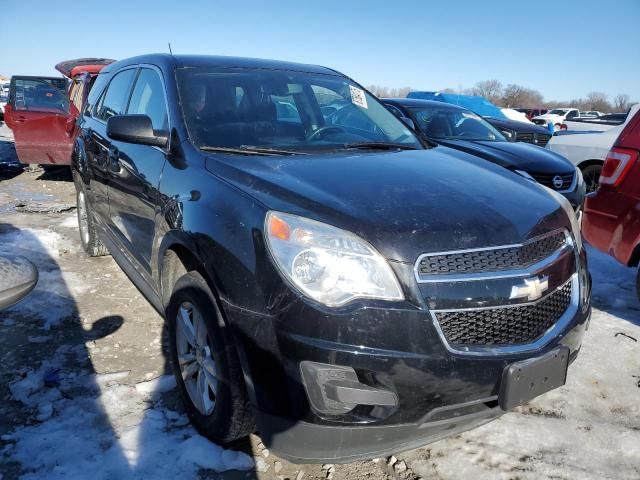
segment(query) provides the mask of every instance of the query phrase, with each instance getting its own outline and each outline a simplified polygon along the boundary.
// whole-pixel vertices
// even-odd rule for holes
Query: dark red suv
[[[590,244],[602,251],[609,254],[625,265],[637,268],[640,260],[640,110],[622,131],[607,156],[600,175],[600,185],[597,191],[588,197],[585,203],[582,227],[583,234]],[[637,278],[637,290],[640,299],[640,269]]]
[[[5,110],[5,123],[13,131],[18,158],[23,164],[60,165],[70,165],[72,148],[78,132],[76,121],[96,77],[102,68],[115,60],[99,58],[82,58],[59,63],[55,67],[64,77],[13,76],[11,80],[8,100]]]

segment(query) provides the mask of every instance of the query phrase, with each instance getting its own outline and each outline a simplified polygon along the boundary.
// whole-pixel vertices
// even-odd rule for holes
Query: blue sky
[[[494,78],[504,83],[516,83],[539,90],[547,100],[578,98],[592,91],[604,91],[610,98],[619,93],[628,93],[632,100],[640,101],[640,0],[594,1],[590,0],[532,1],[364,1],[332,0],[308,1],[211,1],[191,0],[173,1],[103,0],[99,9],[96,2],[3,0],[1,12],[0,74],[54,74],[53,65],[62,60],[84,56],[124,57],[167,50],[167,42],[171,41],[174,53],[216,54],[270,58],[320,64],[339,70],[365,85],[378,85],[432,90],[473,86],[477,81]]]

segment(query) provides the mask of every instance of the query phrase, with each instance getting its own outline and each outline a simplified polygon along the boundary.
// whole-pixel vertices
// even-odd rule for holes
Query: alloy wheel
[[[211,415],[215,408],[218,383],[216,363],[212,355],[205,321],[201,313],[196,306],[189,302],[184,302],[178,310],[176,321],[176,348],[181,376],[191,401],[198,411],[205,416]]]
[[[586,192],[589,193],[596,191],[599,185],[599,180],[601,168],[586,168],[585,171],[584,179],[586,186]]]
[[[78,195],[78,203],[77,207],[78,211],[78,220],[80,233],[82,241],[84,245],[88,245],[90,240],[89,228],[88,221],[88,216],[86,204],[86,200],[84,192],[80,191]]]

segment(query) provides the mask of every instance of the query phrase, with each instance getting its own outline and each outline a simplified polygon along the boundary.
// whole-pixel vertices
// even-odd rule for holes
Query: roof
[[[150,54],[124,59],[107,66],[103,71],[108,72],[126,65],[141,63],[147,63],[152,64],[169,69],[176,68],[218,67],[223,68],[245,68],[260,69],[283,70],[332,75],[342,75],[339,73],[329,68],[316,65],[305,64],[273,60],[250,58],[222,56],[192,55],[173,55],[162,53],[164,54]]]
[[[53,80],[67,82],[67,78],[60,76],[55,77],[53,76],[47,76],[27,75],[15,75],[10,78],[15,79],[38,79]]]
[[[442,109],[443,108],[455,110],[467,110],[464,108],[456,105],[443,102],[439,101],[405,98],[385,98],[380,101],[410,108],[429,107]]]
[[[483,117],[489,117],[502,119],[508,118],[502,113],[501,109],[485,98],[480,96],[455,94],[447,93],[422,91],[412,91],[407,94],[407,98],[415,98],[439,101],[447,103],[461,106]]]

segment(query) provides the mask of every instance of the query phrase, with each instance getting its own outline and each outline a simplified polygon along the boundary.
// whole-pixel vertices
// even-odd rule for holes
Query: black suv
[[[218,57],[150,55],[112,63],[101,71],[84,108],[72,163],[82,244],[89,255],[111,254],[168,323],[173,368],[190,417],[200,432],[217,442],[227,442],[258,429],[265,444],[284,457],[299,462],[354,460],[412,448],[486,422],[511,408],[564,383],[569,362],[577,355],[590,314],[590,284],[579,229],[566,199],[494,164],[446,147],[425,145],[374,97],[351,79],[325,67],[259,60]]]

